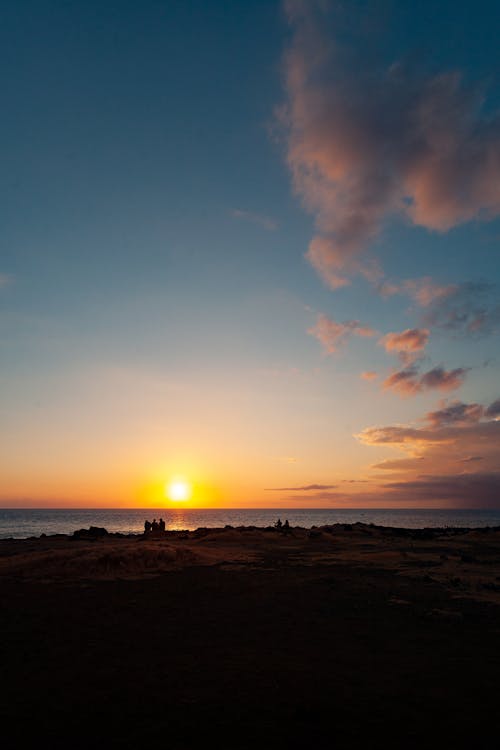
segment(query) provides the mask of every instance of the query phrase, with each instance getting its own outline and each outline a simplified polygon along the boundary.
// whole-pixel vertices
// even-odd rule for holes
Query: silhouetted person
[[[290,531],[290,526],[288,520],[289,519],[286,519],[283,526],[283,530],[285,534],[288,534]]]
[[[277,523],[276,521],[275,526],[277,529],[281,529],[282,527],[282,523],[280,518],[278,518]]]
[[[161,517],[159,520],[158,526],[159,524],[159,530],[163,532],[165,531],[165,522]]]
[[[158,523],[155,518],[154,520],[153,518],[152,525],[152,530],[153,532],[158,531]]]
[[[152,526],[150,521],[148,520],[146,520],[144,524],[144,531],[145,533],[149,533],[151,530]]]

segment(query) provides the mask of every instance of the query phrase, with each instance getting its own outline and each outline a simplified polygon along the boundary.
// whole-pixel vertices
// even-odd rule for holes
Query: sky
[[[182,503],[192,507],[500,507],[500,55],[497,36],[500,14],[497,2],[319,1],[125,0],[11,0],[0,6],[0,72],[3,103],[0,127],[2,225],[0,236],[0,505],[7,507],[169,507],[171,482],[186,483]]]

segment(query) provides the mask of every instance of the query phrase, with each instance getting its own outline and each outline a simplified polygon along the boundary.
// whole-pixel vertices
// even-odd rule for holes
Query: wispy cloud
[[[0,289],[6,287],[12,283],[13,279],[11,275],[3,273],[0,273]]]
[[[350,6],[336,5],[333,12],[326,2],[286,2],[293,37],[285,59],[287,103],[283,116],[288,136],[288,161],[296,191],[315,218],[317,233],[310,243],[307,258],[333,289],[346,284],[353,273],[363,273],[374,281],[381,281],[383,274],[375,261],[368,256],[368,248],[391,216],[403,215],[416,225],[443,232],[472,219],[488,219],[500,214],[500,118],[484,114],[482,106],[483,93],[467,86],[457,71],[446,71],[436,75],[424,75],[397,63],[387,69],[367,61],[364,68],[357,49],[339,42],[324,29],[336,28],[332,14],[350,12]],[[429,300],[423,287],[412,291],[423,305]]]
[[[320,314],[314,326],[308,329],[308,333],[318,339],[329,354],[335,353],[351,336],[370,337],[376,335],[376,331],[370,327],[362,324],[356,320],[341,322],[334,321],[324,314]]]
[[[436,301],[441,300],[456,292],[458,286],[453,284],[447,285],[438,284],[430,277],[424,277],[416,279],[408,279],[398,283],[392,282],[386,279],[375,285],[380,293],[383,297],[397,295],[407,295],[417,302],[420,307],[427,307]]]
[[[500,329],[500,305],[498,301],[498,288],[493,284],[486,282],[464,282],[453,287],[448,294],[434,299],[429,305],[424,317],[425,323],[430,326],[449,330],[464,335],[476,335],[494,333]]]
[[[327,490],[334,489],[338,486],[336,485],[312,484],[308,485],[293,487],[266,488],[267,491],[308,491]]]
[[[232,209],[231,214],[234,218],[244,220],[256,224],[269,231],[273,231],[277,229],[279,225],[277,221],[269,216],[239,209]]]
[[[367,381],[371,381],[375,380],[378,376],[378,373],[375,371],[365,371],[360,374],[360,378]]]

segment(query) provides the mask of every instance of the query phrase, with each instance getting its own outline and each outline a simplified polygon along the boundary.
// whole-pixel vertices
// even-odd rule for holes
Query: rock
[[[109,535],[107,530],[102,527],[90,526],[89,529],[84,529],[76,530],[73,534],[72,539],[95,539],[104,537]]]

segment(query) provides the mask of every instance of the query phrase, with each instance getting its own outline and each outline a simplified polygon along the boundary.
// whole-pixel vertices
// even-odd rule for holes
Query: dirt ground
[[[500,530],[400,530],[359,524],[292,530],[288,536],[271,528],[203,529],[150,536],[87,535],[0,541],[0,657],[1,673],[0,734],[4,747],[47,747],[136,748],[152,745],[182,750],[213,744],[220,748],[345,748],[496,747],[499,735],[498,688],[500,669]]]

